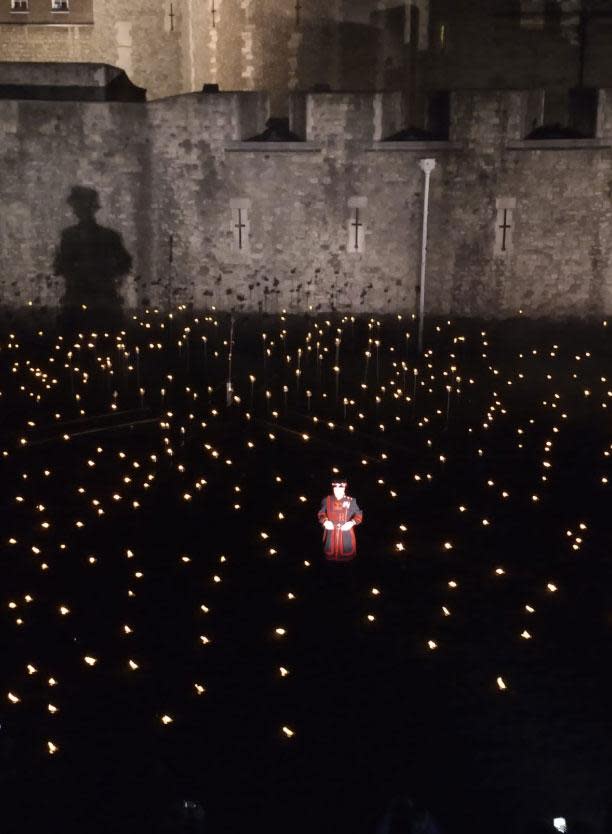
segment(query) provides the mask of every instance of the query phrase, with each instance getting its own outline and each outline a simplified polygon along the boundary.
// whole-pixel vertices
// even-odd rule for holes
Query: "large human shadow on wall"
[[[78,221],[75,225],[62,229],[60,242],[55,252],[53,268],[55,274],[65,278],[65,292],[62,302],[61,324],[69,325],[85,322],[110,325],[121,322],[123,315],[121,300],[118,290],[118,280],[130,271],[133,259],[124,246],[122,236],[114,230],[97,224],[95,215],[100,207],[99,195],[95,189],[82,186],[73,186],[67,200]]]

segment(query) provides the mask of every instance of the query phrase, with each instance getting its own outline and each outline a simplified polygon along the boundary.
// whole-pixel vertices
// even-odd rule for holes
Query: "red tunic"
[[[333,531],[323,528],[323,547],[325,556],[328,560],[339,561],[348,561],[354,558],[356,554],[356,543],[354,528],[344,532],[340,529],[341,525],[350,520],[354,521],[356,525],[361,523],[363,518],[362,512],[354,498],[347,496],[338,501],[332,494],[323,499],[317,517],[322,526],[327,519],[335,524]]]

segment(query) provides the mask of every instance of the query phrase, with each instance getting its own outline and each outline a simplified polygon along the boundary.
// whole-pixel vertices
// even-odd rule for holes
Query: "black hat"
[[[70,206],[80,206],[95,211],[100,208],[100,203],[98,193],[95,189],[83,186],[73,186],[66,201]]]

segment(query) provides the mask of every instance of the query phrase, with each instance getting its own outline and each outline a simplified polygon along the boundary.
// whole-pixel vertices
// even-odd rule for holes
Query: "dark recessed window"
[[[596,131],[598,107],[598,97],[599,91],[595,88],[589,88],[582,87],[569,90],[569,117],[568,121],[571,128],[588,138],[594,138],[596,135]]]
[[[55,12],[69,12],[69,0],[51,0],[51,10]]]
[[[441,141],[448,141],[450,128],[450,92],[446,90],[440,91],[433,91],[428,94],[427,101],[427,128],[435,139]]]
[[[544,6],[544,19],[546,27],[553,30],[559,30],[561,25],[562,15],[562,9],[558,1],[559,0],[546,0]]]
[[[11,0],[11,12],[29,12],[28,4],[28,0]]]
[[[419,44],[420,11],[418,7],[414,5],[410,5],[410,41],[414,50],[418,50]]]

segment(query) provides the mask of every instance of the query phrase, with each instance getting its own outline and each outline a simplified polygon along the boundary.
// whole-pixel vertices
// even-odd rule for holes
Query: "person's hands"
[[[355,523],[351,520],[346,522],[340,527],[341,531],[345,532],[350,530],[351,528],[355,526]]]
[[[324,528],[328,530],[332,530],[334,529],[334,525],[332,521],[328,519],[324,521]]]

